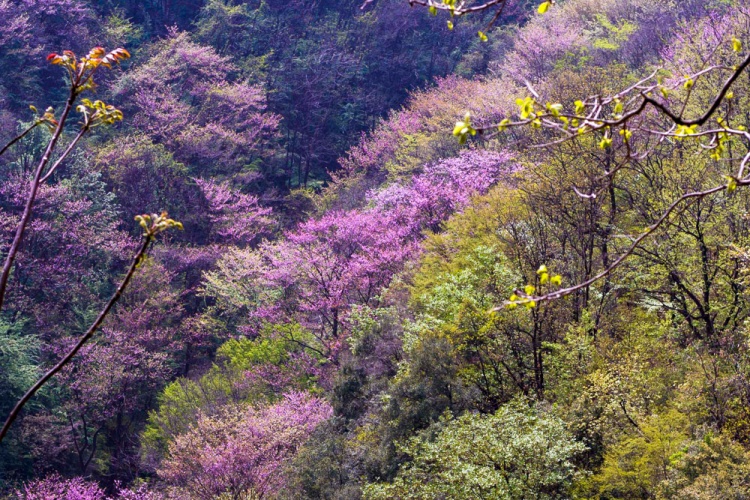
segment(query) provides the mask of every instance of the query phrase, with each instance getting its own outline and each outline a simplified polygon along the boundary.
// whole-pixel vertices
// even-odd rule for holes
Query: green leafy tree
[[[0,414],[5,415],[12,409],[12,403],[22,396],[27,387],[31,386],[38,376],[37,358],[39,350],[39,344],[38,339],[32,336],[24,336],[19,334],[18,329],[0,321]],[[15,440],[13,435],[0,450],[0,470],[7,470],[10,463],[17,466],[19,461],[23,461],[26,454],[23,449]],[[0,478],[0,491],[5,486]]]
[[[400,498],[406,499],[461,498],[513,499],[524,498],[550,499],[567,497],[570,484],[575,476],[573,458],[585,447],[573,440],[562,421],[540,409],[531,409],[518,401],[504,406],[492,415],[466,414],[454,420],[443,419],[434,439],[423,437],[413,438],[402,447],[413,460],[404,464],[392,484],[376,483],[366,485],[363,496],[368,499],[381,499]]]

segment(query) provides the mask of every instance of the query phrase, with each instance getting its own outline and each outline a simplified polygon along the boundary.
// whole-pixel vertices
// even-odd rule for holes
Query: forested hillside
[[[262,0],[0,0],[0,424],[0,498],[87,500],[248,499],[750,499],[750,61],[750,9],[741,0],[413,0]]]

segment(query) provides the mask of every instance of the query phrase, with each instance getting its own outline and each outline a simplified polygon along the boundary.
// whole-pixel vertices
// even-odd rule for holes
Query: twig
[[[639,246],[643,241],[657,230],[684,201],[689,200],[692,202],[715,193],[723,191],[728,188],[726,185],[720,185],[705,191],[693,192],[685,194],[671,204],[655,223],[633,241],[630,247],[609,266],[593,277],[587,280],[570,287],[554,291],[538,297],[527,296],[523,296],[519,303],[536,302],[555,300],[574,293],[591,285],[609,275],[623,263]],[[750,179],[743,179],[738,181],[738,185],[746,185],[750,184]],[[504,305],[514,304],[516,302],[506,301]],[[492,310],[499,310],[503,307],[497,307]],[[686,210],[689,204],[681,209]]]
[[[89,125],[87,121],[76,136],[63,153],[44,176],[40,179],[39,183],[43,183],[50,178],[55,171],[75,147],[78,142],[89,129]]]
[[[0,151],[0,156],[6,152],[11,146],[23,138],[35,128],[43,122],[39,121],[35,121],[35,123],[29,127],[19,135],[14,138],[3,147]]]
[[[135,256],[125,277],[115,292],[89,329],[79,340],[76,344],[60,361],[35,383],[17,403],[7,418],[0,433],[0,444],[24,406],[42,386],[71,361],[76,354],[83,346],[93,336],[122,294],[131,280],[138,266],[144,257],[149,246],[153,242],[154,235],[147,232],[144,236],[143,242],[139,250]]]
[[[0,278],[0,310],[2,310],[7,284],[12,266],[22,240],[27,225],[32,215],[33,207],[41,182],[42,174],[60,137],[67,118],[72,108],[77,96],[76,85],[73,84],[64,110],[42,158],[37,167],[29,192],[23,214],[19,223],[12,243],[5,260]]]

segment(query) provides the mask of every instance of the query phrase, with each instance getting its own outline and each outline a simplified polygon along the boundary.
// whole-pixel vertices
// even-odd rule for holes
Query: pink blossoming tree
[[[283,486],[283,466],[305,442],[317,425],[332,416],[331,406],[321,399],[304,393],[293,392],[285,395],[279,403],[263,408],[247,408],[227,407],[221,415],[200,418],[196,426],[188,432],[177,437],[170,446],[169,455],[157,473],[174,488],[174,493],[182,498],[211,499],[227,492],[233,498],[252,493],[261,498]]]

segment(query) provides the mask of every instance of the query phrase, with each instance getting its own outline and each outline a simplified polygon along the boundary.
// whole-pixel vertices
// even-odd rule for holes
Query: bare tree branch
[[[640,245],[646,239],[662,226],[669,218],[673,212],[679,208],[681,212],[688,208],[692,202],[727,189],[727,185],[721,185],[707,190],[688,193],[683,195],[672,203],[656,222],[650,226],[634,240],[630,247],[606,268],[591,278],[568,288],[564,288],[539,296],[529,296],[520,291],[516,292],[523,297],[520,301],[505,301],[504,306],[512,304],[521,304],[532,302],[540,302],[558,299],[574,293],[591,285],[609,275],[622,264]],[[750,185],[750,178],[738,181],[738,185]],[[684,206],[680,206],[686,201],[690,202]],[[500,310],[500,306],[492,310]]]
[[[131,280],[137,268],[145,256],[149,246],[152,242],[154,237],[152,234],[146,234],[141,245],[132,262],[128,271],[123,280],[91,326],[70,351],[53,367],[42,376],[24,395],[17,403],[7,418],[0,433],[0,442],[1,442],[24,406],[42,386],[71,361],[76,354],[83,346],[95,333],[109,313],[112,308],[119,299]]]
[[[0,151],[0,156],[6,152],[11,146],[23,138],[32,131],[43,122],[41,121],[36,121],[26,129],[20,134],[14,138],[3,147]]]
[[[130,282],[137,269],[143,260],[151,243],[158,234],[173,227],[182,228],[182,224],[168,218],[168,213],[164,212],[160,215],[140,215],[135,217],[144,230],[143,241],[130,266],[125,276],[115,292],[101,311],[94,322],[71,350],[53,367],[36,382],[17,403],[9,415],[0,433],[0,443],[24,406],[39,389],[66,365],[70,362],[79,350],[91,339],[103,322]]]

